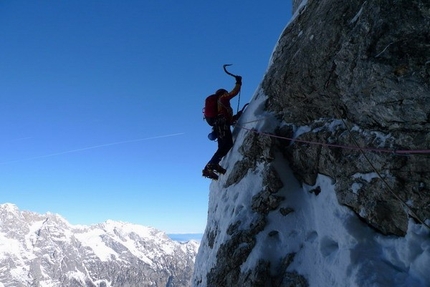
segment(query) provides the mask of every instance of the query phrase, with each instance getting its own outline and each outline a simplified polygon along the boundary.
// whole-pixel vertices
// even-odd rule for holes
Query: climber
[[[226,155],[233,145],[232,133],[230,129],[230,126],[235,123],[242,113],[242,110],[233,116],[233,110],[230,103],[230,100],[240,93],[242,82],[242,76],[234,76],[236,82],[235,87],[229,92],[224,89],[217,90],[215,94],[218,96],[217,105],[218,113],[213,125],[213,129],[217,137],[218,149],[202,171],[202,176],[216,180],[217,180],[219,176],[215,173],[223,174],[227,171],[218,164],[225,155]]]

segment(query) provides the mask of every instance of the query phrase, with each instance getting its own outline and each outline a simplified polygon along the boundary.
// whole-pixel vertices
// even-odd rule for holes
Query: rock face
[[[42,215],[30,212],[18,210],[16,206],[9,204],[2,204],[0,208],[0,286],[12,287],[43,286],[83,286],[87,287],[132,286],[184,287],[189,286],[193,270],[195,256],[198,246],[197,242],[181,243],[172,241],[163,233],[154,229],[125,223],[110,221],[92,226],[72,226],[58,215],[52,214]]]
[[[312,185],[318,173],[328,175],[337,181],[336,190],[339,202],[349,206],[371,225],[385,234],[405,235],[409,216],[421,222],[430,217],[430,161],[427,153],[413,153],[422,150],[429,150],[430,144],[430,2],[417,0],[389,2],[349,1],[326,0],[322,1],[309,1],[297,11],[297,17],[285,30],[273,55],[273,62],[261,85],[268,96],[267,109],[278,114],[286,126],[279,130],[280,134],[290,136],[299,126],[308,126],[308,131],[300,134],[297,139],[313,142],[338,144],[349,148],[328,147],[321,145],[308,145],[294,144],[283,149],[284,155],[291,163],[297,175],[303,182]]]
[[[341,0],[293,0],[295,14],[279,39],[268,70],[257,92],[235,131],[236,144],[222,164],[228,168],[227,174],[211,185],[207,228],[199,252],[193,282],[195,287],[218,286],[428,286],[430,279],[426,271],[408,274],[414,263],[393,259],[403,252],[399,249],[391,254],[385,253],[386,248],[368,243],[410,240],[411,224],[417,224],[426,230],[430,229],[430,86],[430,2],[418,0],[377,1]],[[366,278],[379,262],[386,262],[385,275],[394,277],[399,270],[402,283],[378,273]],[[418,246],[421,263],[430,264],[430,248]],[[371,250],[377,254],[385,254],[379,259],[369,252],[362,250]],[[365,268],[356,266],[367,260],[371,263]],[[406,244],[407,254],[416,247]],[[328,204],[334,213],[326,213]]]

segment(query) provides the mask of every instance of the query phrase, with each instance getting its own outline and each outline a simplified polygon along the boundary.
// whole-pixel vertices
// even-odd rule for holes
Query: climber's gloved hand
[[[235,76],[236,82],[236,84],[240,84],[241,86],[242,82],[242,77],[240,76]]]
[[[232,121],[232,125],[235,125],[239,119],[243,112],[241,111],[239,111],[235,116],[234,114]]]

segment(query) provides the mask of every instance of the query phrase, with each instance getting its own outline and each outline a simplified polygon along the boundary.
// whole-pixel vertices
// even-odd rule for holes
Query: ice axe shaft
[[[237,77],[239,76],[233,74],[228,71],[226,67],[229,66],[233,65],[231,64],[224,64],[223,67],[224,70],[226,74],[227,74],[235,78],[236,78],[236,82],[237,81]],[[240,103],[240,93],[239,91],[238,101],[237,112],[239,111]],[[237,82],[235,83],[237,84]]]
[[[223,67],[224,70],[226,74],[227,74],[233,77],[235,77],[237,76],[233,74],[228,71],[226,67],[229,66],[233,65],[231,64],[224,64]]]

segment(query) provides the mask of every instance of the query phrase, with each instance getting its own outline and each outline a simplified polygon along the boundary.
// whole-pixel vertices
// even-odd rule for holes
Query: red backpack
[[[219,96],[215,94],[212,94],[205,99],[205,106],[203,109],[204,118],[210,126],[213,126],[218,115],[218,102]]]

